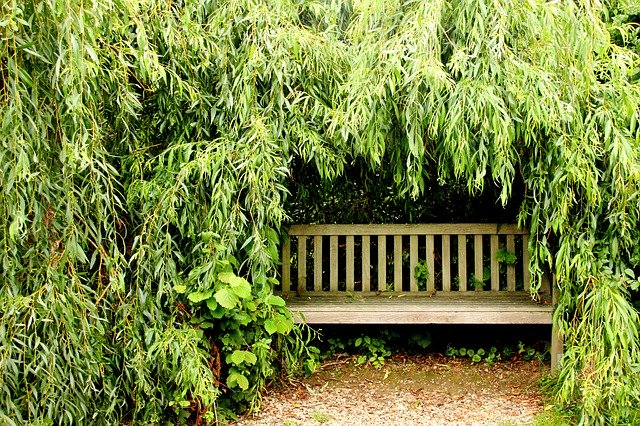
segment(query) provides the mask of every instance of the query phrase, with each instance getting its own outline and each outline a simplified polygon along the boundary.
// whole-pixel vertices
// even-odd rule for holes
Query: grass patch
[[[331,415],[321,411],[316,411],[311,414],[311,418],[315,421],[322,424],[327,422],[331,420],[332,419]]]

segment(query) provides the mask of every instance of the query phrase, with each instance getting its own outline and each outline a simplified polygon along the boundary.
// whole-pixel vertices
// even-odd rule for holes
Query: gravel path
[[[236,425],[368,425],[522,425],[531,424],[535,415],[543,411],[543,401],[537,389],[537,380],[549,370],[538,362],[513,361],[489,366],[485,364],[474,365],[466,361],[454,360],[438,355],[415,357],[398,356],[388,360],[383,368],[377,370],[369,366],[356,366],[353,359],[334,359],[325,363],[319,372],[304,380],[279,389],[271,389],[264,398],[262,410],[254,416],[241,419]]]

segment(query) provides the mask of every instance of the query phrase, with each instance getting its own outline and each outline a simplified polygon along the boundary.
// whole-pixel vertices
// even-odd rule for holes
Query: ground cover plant
[[[519,224],[531,230],[530,249],[535,292],[543,267],[555,272],[560,300],[554,319],[564,332],[566,351],[556,390],[557,403],[576,409],[584,423],[626,422],[640,403],[639,318],[632,302],[638,299],[640,264],[640,156],[637,16],[638,2],[507,0],[442,1],[184,0],[169,2],[157,0],[8,0],[0,5],[0,391],[0,421],[7,424],[34,422],[109,424],[164,421],[209,422],[259,403],[259,388],[279,373],[313,369],[314,355],[305,344],[309,333],[294,326],[282,300],[271,293],[277,278],[278,248],[288,214],[285,202],[295,186],[296,167],[305,167],[326,185],[357,164],[381,177],[391,195],[387,202],[406,206],[437,193],[440,184],[475,195],[496,193],[500,203],[517,208]],[[410,218],[429,217],[428,213],[414,212]]]

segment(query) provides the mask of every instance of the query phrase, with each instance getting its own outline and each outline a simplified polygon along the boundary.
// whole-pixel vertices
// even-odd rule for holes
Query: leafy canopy
[[[594,1],[491,0],[441,1],[184,0],[180,1],[136,0],[7,0],[0,10],[0,258],[3,270],[0,280],[0,379],[3,397],[0,419],[8,424],[42,420],[116,423],[125,420],[156,421],[172,409],[197,415],[215,411],[220,373],[209,364],[214,348],[221,348],[229,365],[227,383],[237,400],[272,375],[278,344],[290,328],[279,306],[267,303],[278,258],[279,232],[288,214],[283,207],[292,158],[315,166],[323,180],[337,177],[353,160],[392,169],[398,195],[419,198],[428,191],[427,181],[462,182],[470,192],[481,192],[488,181],[497,187],[502,204],[510,200],[517,175],[524,179],[525,192],[518,221],[531,229],[532,272],[538,277],[546,265],[554,270],[561,291],[556,319],[563,327],[568,347],[557,398],[567,406],[580,401],[584,419],[603,422],[608,418],[628,419],[640,399],[638,317],[627,296],[640,264],[640,138],[638,127],[637,59],[626,36],[634,33],[613,14],[638,14],[633,2],[604,4]],[[250,278],[252,294],[234,277],[236,273]],[[291,339],[288,347],[300,350],[299,340]]]

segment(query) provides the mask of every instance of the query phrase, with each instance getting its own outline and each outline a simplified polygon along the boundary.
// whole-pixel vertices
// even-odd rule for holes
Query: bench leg
[[[558,370],[561,365],[561,359],[563,355],[563,343],[561,335],[560,337],[559,329],[558,325],[554,322],[552,326],[551,347],[550,352],[551,358],[551,375],[554,376],[557,374]]]
[[[556,321],[552,321],[552,325],[551,348],[551,375],[555,376],[560,368],[563,354],[563,341],[562,337],[559,332],[559,327]],[[557,307],[558,287],[555,284],[555,279],[552,279],[553,283],[551,285],[553,286],[552,297],[552,304],[555,310]]]

